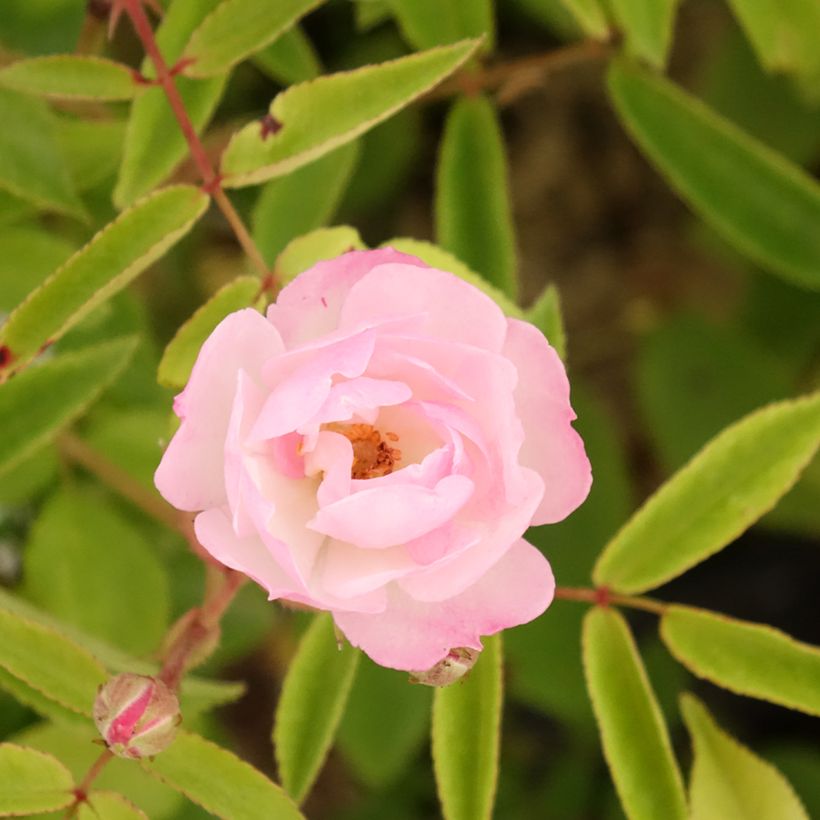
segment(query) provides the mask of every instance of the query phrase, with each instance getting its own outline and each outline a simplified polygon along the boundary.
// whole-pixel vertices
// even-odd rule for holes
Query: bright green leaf
[[[185,58],[194,61],[186,70],[187,76],[203,78],[218,75],[225,72],[234,65],[270,44],[289,29],[303,16],[320,4],[324,0],[279,0],[273,3],[256,0],[224,0],[203,21],[194,32],[185,51]]]
[[[55,436],[59,430],[75,419],[123,369],[134,351],[134,338],[124,338],[56,357],[15,377],[0,387],[0,429],[4,430],[0,443],[0,474],[14,466]]]
[[[820,649],[798,641],[772,627],[741,621],[703,610],[675,605],[668,608],[661,621],[661,636],[672,654],[693,673],[733,692],[770,701],[783,706],[820,716]]]
[[[739,250],[768,268],[803,287],[820,288],[820,205],[820,186],[802,170],[746,134],[669,81],[620,61],[614,63],[609,76],[610,92],[617,112],[636,141],[679,193],[701,216]]]
[[[143,91],[132,104],[126,135],[123,158],[113,199],[118,208],[125,207],[163,182],[188,153],[188,146],[163,90],[158,87],[150,87]],[[220,0],[175,0],[164,14],[162,22],[156,31],[157,44],[167,64],[171,66],[178,60],[192,33],[216,6]],[[210,120],[223,93],[228,77],[226,73],[212,79],[204,80],[176,77],[174,81],[195,131],[200,134]],[[142,73],[149,78],[155,77],[155,69],[147,57],[142,66]]]
[[[79,820],[138,820],[148,820],[147,815],[124,797],[116,793],[101,791],[93,791],[86,802],[82,803],[77,816]]]
[[[296,655],[290,664],[277,705],[273,733],[273,739],[280,776],[284,787],[297,803],[302,802],[313,784],[327,755],[340,722],[355,674],[360,654],[358,650],[348,645],[340,646],[335,632],[332,618],[327,614],[317,615],[303,638]]]
[[[9,743],[1,743],[0,748],[0,816],[17,816],[58,810],[73,803],[73,778],[60,761],[50,755],[28,748]]]
[[[46,344],[55,341],[96,307],[125,286],[162,255],[192,227],[206,209],[209,198],[195,187],[179,185],[164,189],[142,200],[101,231],[86,245],[57,270],[15,310],[0,330],[0,344],[10,349],[12,369],[25,364]]]
[[[485,37],[483,48],[492,50],[495,37],[495,28],[492,0],[471,0],[467,3],[462,0],[388,0],[388,5],[398,20],[401,28],[410,43],[416,48],[423,49],[455,42],[463,39]]]
[[[79,55],[53,55],[16,61],[0,71],[0,86],[31,94],[47,97],[93,100],[126,100],[134,96],[138,88],[131,69],[125,65],[95,56]]]
[[[318,262],[333,258],[348,251],[364,249],[364,245],[357,231],[349,226],[339,226],[331,228],[320,228],[291,241],[282,252],[276,261],[275,270],[278,282],[284,286],[302,272]]]
[[[226,187],[241,187],[285,174],[354,139],[403,108],[456,70],[475,50],[477,42],[468,41],[411,55],[400,59],[351,71],[323,76],[311,82],[292,86],[275,98],[270,107],[270,115],[279,128],[275,133],[267,133],[257,120],[251,123],[234,135],[223,155],[222,168]]]
[[[501,635],[483,638],[484,648],[467,678],[435,691],[432,722],[432,754],[439,799],[445,820],[487,820],[491,817],[497,788],[503,693]]]
[[[67,167],[57,142],[54,117],[42,101],[12,90],[0,88],[0,122],[4,123],[0,131],[0,188],[43,209],[85,219],[84,209],[71,184]]]
[[[10,674],[36,690],[49,699],[79,714],[90,715],[97,689],[108,677],[104,668],[94,657],[79,646],[57,632],[13,613],[5,608],[0,608],[0,634],[4,635],[0,648],[0,665]]]
[[[747,416],[718,435],[649,499],[608,544],[596,564],[593,574],[594,582],[628,594],[641,593],[674,578],[729,544],[772,507],[792,487],[820,444],[820,393],[805,398],[773,404]]]
[[[181,388],[186,384],[202,344],[218,324],[230,313],[252,305],[260,291],[260,280],[254,276],[241,276],[233,280],[221,288],[182,325],[166,348],[160,363],[157,377],[160,384],[174,388]]]
[[[585,34],[596,39],[606,39],[609,35],[609,24],[602,3],[598,0],[561,0],[561,2],[573,16]],[[530,0],[529,5],[542,5],[546,7],[554,4],[554,0]]]
[[[525,319],[535,325],[544,335],[562,359],[566,359],[566,334],[561,306],[560,295],[555,285],[551,284],[543,289],[541,294],[533,304],[525,313]]]
[[[663,68],[667,61],[672,41],[675,14],[679,0],[611,0],[613,15],[625,33],[625,43],[627,52],[657,68]]]
[[[506,315],[516,318],[525,318],[525,312],[514,303],[508,296],[477,273],[450,252],[432,243],[410,238],[401,237],[390,239],[383,243],[381,247],[388,247],[407,254],[415,256],[432,267],[451,272],[491,297]]]
[[[305,820],[300,812],[283,790],[254,768],[229,751],[198,736],[181,730],[171,746],[151,760],[143,760],[142,765],[153,775],[217,817],[251,820]]]
[[[690,783],[690,820],[723,820],[728,817],[737,820],[810,820],[789,783],[777,769],[754,754],[720,728],[703,705],[692,695],[682,695],[681,709],[694,745],[694,760]]]
[[[613,609],[595,607],[585,615],[582,643],[584,666],[589,694],[600,730],[604,753],[623,808],[629,820],[684,820],[687,815],[682,779],[672,751],[667,728],[626,621]]]
[[[437,171],[435,213],[437,241],[514,301],[517,289],[515,240],[503,138],[497,116],[492,104],[485,96],[461,97],[450,110],[441,144]]]
[[[24,574],[23,593],[33,602],[61,619],[139,655],[147,654],[157,649],[167,628],[170,602],[167,576],[163,567],[154,555],[152,546],[136,528],[113,507],[106,505],[96,493],[66,487],[51,497],[34,523],[24,553]]]
[[[373,789],[382,789],[397,779],[408,765],[429,732],[432,692],[429,686],[408,685],[408,674],[382,667],[366,658],[362,658],[338,732],[337,745],[354,771],[364,783]],[[385,731],[385,725],[390,725],[390,732]]]
[[[295,26],[280,36],[272,43],[255,54],[252,60],[257,67],[275,81],[285,85],[303,82],[313,79],[321,73],[321,66],[313,45],[299,26]]]
[[[358,144],[354,141],[284,176],[276,178],[265,184],[256,203],[252,216],[253,238],[268,263],[272,264],[288,243],[296,237],[327,224],[336,210],[352,173],[358,157]]]

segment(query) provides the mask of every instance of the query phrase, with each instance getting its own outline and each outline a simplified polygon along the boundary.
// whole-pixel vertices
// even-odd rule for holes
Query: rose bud
[[[100,688],[93,707],[93,719],[108,748],[117,756],[135,759],[154,756],[168,747],[175,738],[177,727],[181,719],[178,698],[162,681],[151,677],[128,673],[114,676]]]
[[[173,405],[181,422],[154,476],[158,490],[177,509],[194,512],[196,538],[215,560],[254,579],[274,598],[331,612],[338,630],[381,665],[407,671],[432,669],[455,648],[481,650],[481,637],[537,618],[552,602],[555,582],[547,559],[522,537],[529,526],[560,522],[584,501],[592,474],[582,441],[574,429],[569,384],[560,358],[537,327],[506,315],[490,297],[458,277],[391,249],[351,252],[317,264],[287,284],[264,315],[250,308],[229,314],[204,342],[185,388]]]
[[[423,672],[411,672],[411,680],[415,683],[436,687],[442,687],[450,685],[463,678],[472,668],[481,652],[468,648],[456,648],[449,651],[447,656],[430,669]]]

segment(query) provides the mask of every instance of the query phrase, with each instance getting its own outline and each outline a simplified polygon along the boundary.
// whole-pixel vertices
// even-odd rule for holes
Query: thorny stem
[[[80,785],[74,789],[74,801],[68,809],[66,813],[66,817],[73,817],[81,804],[87,800],[90,788],[94,781],[114,755],[109,749],[105,749],[98,757],[89,769]]]
[[[602,606],[606,606],[611,604],[650,612],[657,615],[663,615],[670,604],[641,596],[630,596],[613,593],[606,587],[592,588],[566,587],[557,587],[555,591],[555,597],[559,599],[578,601]]]
[[[203,189],[211,195],[225,217],[246,254],[262,276],[267,277],[271,272],[238,213],[222,188],[222,180],[212,166],[204,146],[198,136],[173,79],[174,71],[168,67],[157,44],[152,27],[143,7],[143,0],[122,0],[123,5],[145,50],[155,67],[158,83],[165,93],[171,108],[189,147],[190,153],[203,181]]]

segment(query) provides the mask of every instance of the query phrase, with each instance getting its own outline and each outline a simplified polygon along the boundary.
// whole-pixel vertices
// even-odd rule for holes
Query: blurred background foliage
[[[507,205],[515,231],[493,247],[495,284],[511,293],[516,269],[520,304],[528,307],[548,283],[556,284],[562,300],[573,399],[596,479],[588,502],[564,523],[531,531],[530,537],[549,557],[561,585],[587,585],[592,564],[607,539],[650,492],[724,426],[770,400],[798,394],[820,385],[820,296],[762,271],[730,247],[683,205],[625,135],[606,97],[603,60],[593,56],[501,86],[497,98],[511,190]],[[173,619],[200,600],[205,573],[182,539],[124,501],[48,446],[0,479],[0,583],[48,612],[136,656],[149,656]],[[435,168],[449,102],[436,93],[409,107],[365,135],[285,177],[232,193],[270,264],[293,238],[325,224],[354,224],[369,247],[398,236],[458,241],[458,226],[436,224],[433,203],[448,193]],[[507,685],[497,817],[565,820],[622,817],[602,758],[583,679],[578,646],[583,605],[558,600],[544,617],[505,636]],[[136,334],[140,345],[128,368],[74,428],[77,434],[148,488],[169,429],[170,390],[157,386],[156,371],[162,350],[182,322],[215,291],[248,268],[226,225],[213,209],[184,240],[126,291],[102,305],[59,343],[60,350],[79,349],[89,342]],[[428,745],[431,692],[362,658],[336,745],[305,807],[310,818],[417,820],[438,815]],[[658,591],[659,596],[778,626],[805,642],[820,643],[816,580],[820,571],[820,464],[816,459],[794,490],[758,526],[721,554]],[[726,2],[687,0],[678,10],[668,74],[754,137],[813,172],[820,168],[820,107],[798,82],[764,71]],[[66,104],[52,108],[56,145],[86,218],[43,214],[23,199],[0,190],[0,313],[6,313],[113,216],[128,105]],[[204,142],[216,156],[242,120],[261,115],[279,88],[317,75],[401,56],[429,34],[400,27],[401,1],[331,0],[272,46],[235,69],[225,90],[202,104],[215,108]],[[193,724],[273,774],[269,724],[281,682],[307,617],[266,602],[261,591],[248,585],[226,618],[222,645],[205,670],[247,684],[246,696]],[[678,752],[686,763],[690,754],[676,699],[684,688],[698,692],[732,734],[781,767],[805,802],[809,815],[820,816],[820,750],[813,718],[727,693],[690,677],[670,657],[657,638],[654,618],[630,615]],[[0,12],[0,61],[98,46],[104,33],[78,0],[4,0]],[[558,0],[498,0],[493,62],[504,63],[561,48],[584,35]],[[80,774],[96,753],[85,728],[40,723],[35,710],[0,692],[0,736],[56,752]],[[206,815],[141,773],[117,760],[100,783],[140,798],[152,820],[180,820]],[[134,65],[142,52],[128,25],[121,25],[107,53]],[[465,102],[454,129],[486,115],[477,103]],[[193,182],[194,170],[183,161],[172,178]],[[463,259],[482,273],[486,258]]]

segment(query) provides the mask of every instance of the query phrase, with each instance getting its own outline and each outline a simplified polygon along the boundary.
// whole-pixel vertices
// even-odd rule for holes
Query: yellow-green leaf
[[[260,281],[256,276],[239,276],[221,288],[182,325],[166,348],[159,365],[157,378],[160,384],[174,388],[181,388],[186,384],[202,344],[219,323],[223,319],[230,313],[252,305],[260,292]]]
[[[93,791],[81,805],[77,817],[81,820],[148,820],[147,815],[140,809],[135,806],[123,796],[113,792],[101,791]]]
[[[497,788],[503,693],[501,635],[483,638],[484,648],[467,678],[435,691],[432,725],[432,753],[439,799],[445,820],[487,820],[491,817]]]
[[[275,98],[270,107],[270,123],[252,122],[236,133],[223,154],[222,169],[227,187],[241,187],[285,174],[355,138],[400,110],[452,73],[475,51],[478,42],[469,41],[429,50],[391,61],[351,71],[322,76],[315,80],[290,87]]]
[[[563,360],[566,356],[566,334],[561,307],[560,295],[555,285],[551,284],[543,289],[541,294],[533,304],[525,313],[526,320],[538,327]]]
[[[613,15],[624,31],[626,49],[628,53],[647,62],[657,68],[663,68],[666,64],[672,41],[675,14],[679,0],[611,0]]]
[[[668,80],[622,61],[616,61],[609,72],[609,90],[617,112],[634,139],[672,185],[700,216],[741,252],[792,282],[809,288],[820,289],[820,185],[804,171],[745,133]]]
[[[623,808],[629,820],[685,820],[687,813],[682,779],[672,751],[667,728],[628,625],[618,612],[610,608],[594,608],[585,615],[582,643],[584,664],[587,686],[601,734],[604,753]]]
[[[668,608],[661,621],[661,636],[672,654],[693,673],[733,692],[769,701],[790,708],[820,716],[820,648],[796,640],[781,631],[768,626],[743,621],[703,610],[676,605]]]
[[[609,36],[609,24],[602,3],[598,0],[559,0],[562,4],[572,15],[585,34],[596,39],[603,39]],[[548,6],[554,5],[554,0],[533,0],[541,5]]]
[[[311,42],[299,26],[295,26],[280,36],[272,43],[255,54],[252,61],[259,69],[277,82],[286,85],[302,82],[316,78],[321,71],[321,66],[315,50]]]
[[[694,696],[686,694],[681,697],[681,710],[694,745],[694,761],[689,786],[690,820],[797,820],[809,820],[808,815],[788,782],[775,767],[758,757],[719,727],[707,710]]]
[[[68,99],[101,100],[124,100],[132,98],[138,89],[132,70],[126,65],[95,56],[79,55],[51,55],[16,61],[0,71],[0,86],[39,96]]]
[[[25,364],[46,344],[54,342],[98,305],[123,288],[190,230],[206,209],[210,199],[196,187],[181,185],[164,189],[140,201],[104,228],[62,266],[58,269],[14,311],[0,330],[0,344],[9,350],[11,368],[15,369]]]
[[[450,110],[441,144],[437,173],[435,211],[437,241],[514,301],[517,290],[515,240],[503,137],[494,107],[485,96],[461,97]]]
[[[223,0],[202,22],[194,32],[185,51],[185,59],[193,60],[185,73],[192,77],[211,77],[225,72],[234,65],[268,45],[293,26],[300,18],[319,5],[324,0],[278,0],[274,2],[260,2],[256,0]]]
[[[0,748],[0,816],[15,816],[57,811],[70,805],[74,798],[73,791],[74,783],[71,775],[61,762],[52,756],[35,750],[9,743],[1,743]]]
[[[388,0],[389,7],[398,20],[400,26],[408,41],[415,47],[421,49],[455,42],[463,39],[484,37],[483,49],[492,50],[495,38],[495,25],[492,0],[400,0]]]
[[[349,645],[339,646],[332,619],[328,614],[321,614],[316,617],[303,638],[296,655],[291,662],[283,684],[275,715],[273,739],[280,776],[285,789],[298,804],[302,802],[313,784],[329,751],[344,710],[360,657],[359,651]]]

